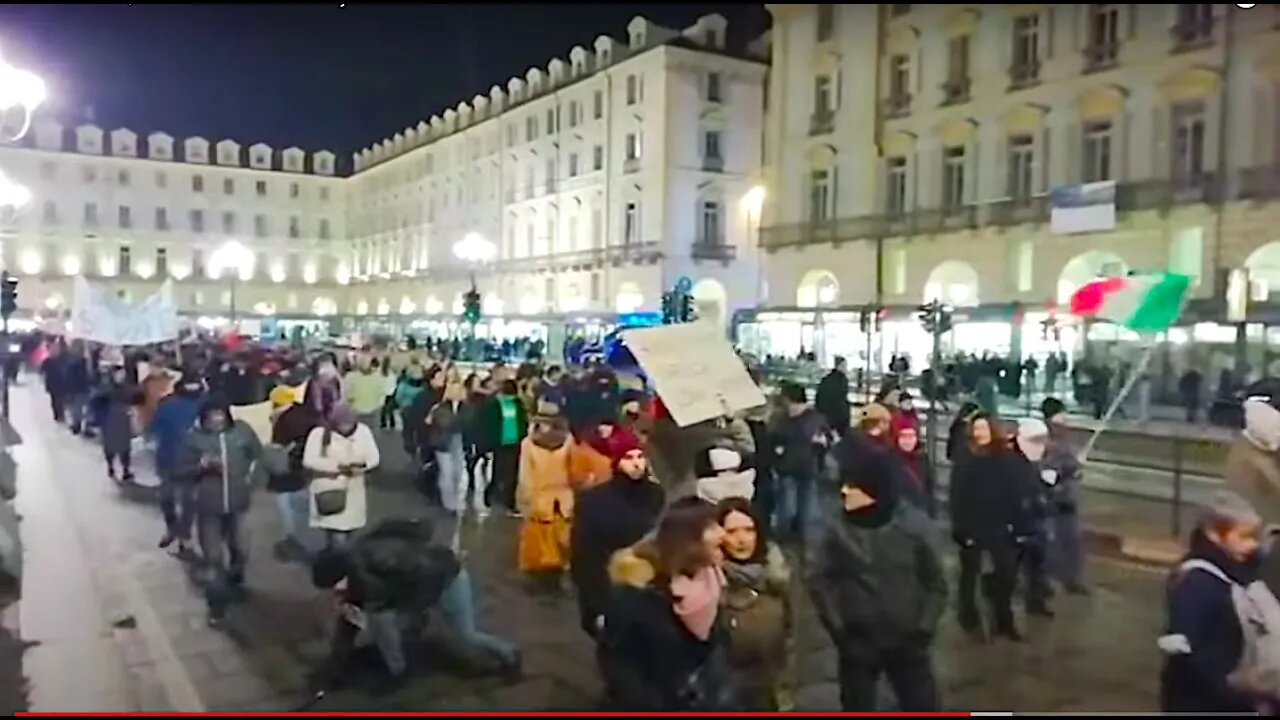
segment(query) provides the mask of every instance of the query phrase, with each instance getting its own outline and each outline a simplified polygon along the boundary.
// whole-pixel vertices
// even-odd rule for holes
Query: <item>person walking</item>
[[[1046,560],[1052,521],[1051,484],[1045,480],[1056,476],[1044,474],[1041,463],[1048,443],[1048,427],[1042,420],[1026,417],[1018,422],[1017,432],[1007,457],[1010,464],[1009,475],[1020,483],[1028,520],[1025,531],[1015,535],[1019,556],[1019,565],[1024,573],[1024,598],[1027,615],[1049,618],[1055,616],[1047,603],[1053,591],[1049,584]]]
[[[250,504],[254,469],[262,454],[262,445],[249,425],[233,420],[228,402],[220,396],[210,396],[201,406],[198,425],[188,436],[183,449],[182,472],[196,487],[198,536],[207,575],[206,596],[210,625],[218,625],[224,619],[227,606],[243,589],[248,549],[243,539],[243,520]]]
[[[105,384],[93,402],[98,414],[97,424],[101,432],[101,441],[109,478],[125,484],[133,483],[134,475],[132,468],[132,443],[134,435],[134,408],[140,399],[140,392],[136,385],[128,382],[125,367],[113,366],[110,370]],[[117,462],[121,471],[117,475]]]
[[[371,430],[359,421],[353,411],[344,403],[334,408],[327,424],[313,429],[307,437],[303,453],[303,466],[313,474],[310,483],[310,527],[324,531],[327,547],[345,545],[350,534],[363,528],[367,522],[366,476],[380,464],[380,454]]]
[[[181,473],[180,463],[185,442],[197,424],[204,398],[204,383],[196,373],[185,372],[172,393],[160,401],[147,429],[155,444],[155,469],[160,481],[159,502],[166,530],[158,545],[162,550],[177,542],[179,556],[187,557],[190,553],[189,543],[196,512],[196,484]]]
[[[392,363],[391,356],[385,356],[379,364],[380,375],[383,385],[382,392],[384,397],[379,419],[379,428],[394,430],[396,425],[397,409],[395,395],[398,378],[398,373],[392,371]]]
[[[344,378],[344,389],[347,400],[361,422],[372,428],[378,423],[386,400],[385,389],[385,379],[377,372],[377,361],[365,355],[358,358],[356,368],[347,373]]]
[[[851,427],[851,416],[848,397],[850,388],[847,373],[847,363],[845,357],[837,356],[832,370],[819,382],[815,395],[814,407],[825,419],[828,425],[841,437],[848,433]]]
[[[299,403],[288,402],[273,421],[271,442],[283,451],[287,459],[284,471],[268,476],[267,487],[274,494],[284,536],[275,546],[274,551],[277,557],[285,560],[306,558],[309,553],[302,539],[302,530],[308,524],[310,494],[308,489],[310,473],[304,465],[304,452],[307,439],[313,430],[323,425],[323,420],[313,403],[305,400]],[[284,387],[272,391],[273,401],[283,395],[290,394]],[[306,392],[312,392],[309,385]]]
[[[442,507],[452,515],[462,516],[467,504],[466,457],[464,446],[464,431],[470,423],[471,409],[465,401],[465,390],[461,382],[450,382],[445,387],[442,399],[427,413],[426,422],[427,444],[435,456],[437,467],[437,476]],[[482,494],[478,489],[473,498],[477,512],[483,509]]]
[[[516,490],[520,461],[521,443],[527,433],[527,414],[519,399],[515,380],[505,380],[501,383],[499,393],[490,400],[481,412],[482,429],[488,447],[492,448],[492,479],[486,489],[486,504],[491,508],[495,505],[501,506],[514,516],[518,516],[516,508]]]
[[[1083,580],[1084,556],[1078,497],[1083,469],[1078,457],[1079,452],[1071,437],[1065,403],[1050,396],[1043,401],[1041,408],[1049,433],[1044,458],[1041,463],[1044,481],[1049,486],[1050,519],[1051,527],[1047,558],[1050,573],[1062,586],[1067,593],[1075,595],[1088,595],[1089,591]]]
[[[559,592],[562,577],[569,565],[569,536],[575,498],[569,475],[569,455],[571,442],[567,422],[555,406],[548,403],[540,403],[528,437],[522,441],[517,482],[517,506],[523,518],[519,542],[520,570],[530,576],[537,588],[550,594]]]
[[[827,425],[820,415],[808,404],[806,390],[798,384],[785,382],[780,391],[784,410],[777,418],[770,435],[770,443],[773,455],[773,468],[777,477],[778,498],[776,523],[779,537],[791,539],[803,543],[805,530],[813,516],[813,492],[819,478],[820,458],[829,444]]]

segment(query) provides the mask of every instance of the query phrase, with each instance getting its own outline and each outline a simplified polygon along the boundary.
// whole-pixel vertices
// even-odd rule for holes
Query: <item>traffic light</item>
[[[950,331],[952,327],[952,321],[951,310],[936,299],[918,307],[918,317],[927,332],[940,335]]]
[[[674,324],[677,320],[677,316],[676,301],[674,292],[663,292],[661,304],[662,320],[663,324]]]
[[[18,307],[17,302],[17,291],[19,282],[18,278],[10,275],[6,272],[0,280],[0,316],[7,320],[15,313]]]
[[[696,309],[694,305],[694,299],[692,295],[688,293],[679,293],[677,304],[678,318],[679,322],[691,322],[696,320]]]
[[[859,314],[859,329],[864,334],[869,332],[871,325],[871,316],[870,311],[865,310]]]
[[[463,295],[464,305],[463,319],[469,324],[474,325],[478,323],[482,317],[480,293],[473,287]]]
[[[872,322],[872,330],[875,332],[882,332],[883,324],[887,314],[887,309],[881,306],[877,306],[874,311]]]

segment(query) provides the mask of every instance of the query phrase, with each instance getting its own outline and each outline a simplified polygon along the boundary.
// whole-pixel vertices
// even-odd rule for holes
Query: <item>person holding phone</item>
[[[367,522],[365,478],[380,463],[380,454],[372,432],[367,425],[360,423],[354,411],[343,402],[334,407],[327,424],[311,430],[303,450],[303,467],[313,474],[310,484],[310,526],[324,531],[328,547],[345,544],[347,535],[364,527]]]

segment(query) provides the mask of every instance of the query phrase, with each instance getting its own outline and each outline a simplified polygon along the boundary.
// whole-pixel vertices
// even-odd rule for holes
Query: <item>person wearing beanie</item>
[[[741,454],[732,448],[720,446],[713,446],[702,449],[694,459],[694,471],[696,478],[696,495],[703,500],[715,504],[730,498],[740,498],[750,501],[754,496],[756,473],[754,469],[743,469],[743,459]]]
[[[894,417],[890,426],[891,451],[898,461],[896,466],[900,481],[898,490],[903,500],[913,505],[932,517],[935,513],[936,501],[934,496],[936,487],[935,475],[923,452],[919,429],[915,420],[911,415],[901,414]]]
[[[1087,595],[1089,591],[1083,580],[1084,553],[1079,516],[1078,494],[1083,470],[1079,457],[1079,449],[1071,436],[1065,404],[1057,398],[1049,397],[1042,402],[1041,410],[1048,429],[1048,440],[1041,466],[1042,477],[1048,486],[1050,537],[1047,553],[1049,572],[1068,594]]]
[[[582,493],[579,497],[570,535],[571,578],[577,589],[581,626],[586,633],[594,638],[600,631],[611,593],[608,564],[614,553],[635,544],[654,527],[665,503],[664,491],[651,477],[644,450],[634,436],[624,435],[613,443],[612,476],[608,481]]]
[[[571,442],[567,422],[554,405],[539,403],[527,437],[521,441],[516,493],[517,507],[522,517],[519,539],[519,567],[533,582],[532,589],[544,591],[551,596],[558,594],[561,587],[561,579],[569,563],[567,542],[571,518],[574,514],[575,497],[569,476],[569,450]]]
[[[155,444],[155,468],[160,481],[159,500],[166,530],[158,545],[163,549],[178,541],[179,556],[190,555],[189,545],[195,516],[195,484],[179,476],[178,465],[181,451],[187,436],[195,424],[204,397],[204,384],[198,374],[188,372],[183,374],[172,393],[161,400],[147,427],[147,433]]]
[[[380,463],[380,453],[370,428],[359,421],[353,410],[343,401],[332,408],[327,422],[311,430],[305,442],[302,461],[303,467],[310,472],[310,527],[324,531],[327,546],[345,545],[350,534],[363,528],[367,524],[366,478]]]
[[[864,436],[879,444],[887,444],[890,439],[889,433],[894,414],[889,408],[882,404],[873,402],[868,404],[863,407],[860,415],[859,426]]]
[[[826,451],[832,444],[830,431],[822,417],[808,402],[805,388],[793,382],[783,382],[780,388],[782,412],[778,414],[769,433],[769,447],[776,476],[778,537],[803,542],[805,529],[814,516],[813,497]]]
[[[851,445],[835,462],[842,496],[842,512],[827,521],[806,564],[805,583],[818,616],[837,649],[841,707],[846,712],[875,712],[879,676],[886,673],[896,694],[898,710],[908,712],[936,711],[940,704],[931,655],[932,641],[948,598],[945,577],[928,518],[911,505],[899,501],[891,455],[867,445]]]

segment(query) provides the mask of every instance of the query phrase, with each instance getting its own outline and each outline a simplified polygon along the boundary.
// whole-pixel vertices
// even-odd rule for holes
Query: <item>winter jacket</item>
[[[128,452],[131,448],[134,431],[133,409],[141,398],[141,390],[135,386],[128,384],[119,385],[109,384],[102,390],[97,401],[101,410],[97,423],[101,431],[101,439],[104,450],[108,453],[117,454]]]
[[[900,452],[893,453],[896,460],[893,465],[898,481],[897,486],[899,497],[913,506],[929,515],[933,514],[936,503],[935,495],[936,489],[935,473],[924,455],[918,452],[909,456]]]
[[[558,447],[546,447],[530,437],[524,439],[521,444],[517,485],[517,504],[522,513],[530,520],[549,521],[557,514],[565,518],[572,518],[574,513],[574,494],[569,478],[569,454],[572,441],[566,438]]]
[[[265,400],[265,390],[261,375],[255,369],[249,368],[242,369],[233,367],[220,374],[218,385],[227,398],[231,405],[251,405]]]
[[[378,466],[380,459],[378,447],[369,428],[361,422],[349,437],[317,426],[307,437],[303,454],[303,466],[316,475],[310,481],[311,507],[310,526],[314,528],[347,532],[361,529],[367,524],[367,512],[365,479],[367,474]],[[331,515],[320,515],[317,511],[315,497],[321,491],[346,489],[346,506],[342,512]],[[352,472],[343,472],[341,467],[362,464],[364,469]]]
[[[62,386],[65,396],[72,398],[87,396],[91,391],[93,386],[93,377],[87,360],[81,356],[68,353],[64,358],[60,368]]]
[[[1247,437],[1239,437],[1229,449],[1224,466],[1223,476],[1228,488],[1250,502],[1263,518],[1264,522],[1273,523],[1280,522],[1280,461],[1275,454],[1262,449]]]
[[[1249,697],[1232,687],[1227,678],[1238,667],[1243,651],[1243,636],[1232,598],[1230,585],[1205,570],[1188,570],[1175,573],[1171,578],[1167,601],[1168,619],[1164,640],[1181,637],[1184,652],[1167,652],[1160,680],[1161,712],[1209,713],[1252,712],[1254,708]],[[1232,560],[1198,530],[1193,535],[1187,559],[1200,559],[1210,562],[1236,581],[1244,584],[1252,580],[1252,570]]]
[[[1054,473],[1054,483],[1049,491],[1053,512],[1057,514],[1069,514],[1077,511],[1079,485],[1082,478],[1082,466],[1079,461],[1077,449],[1070,439],[1069,432],[1066,428],[1050,424],[1049,428],[1050,434],[1044,457],[1041,462],[1042,469]]]
[[[158,406],[148,426],[148,433],[155,443],[155,464],[158,474],[165,480],[172,480],[175,476],[183,447],[187,437],[196,427],[203,396],[174,393],[163,399]]]
[[[611,591],[607,565],[613,554],[636,543],[653,528],[664,505],[664,495],[661,486],[649,479],[637,480],[616,474],[608,481],[579,495],[570,535],[571,569],[572,579],[577,589],[581,623],[584,631],[595,637],[597,630],[597,619],[605,615]]]
[[[817,477],[819,468],[818,460],[820,447],[816,445],[815,438],[827,432],[827,426],[821,415],[811,408],[807,408],[797,416],[781,415],[772,430],[771,437],[773,468],[778,477],[787,477],[799,480],[812,480]]]
[[[949,488],[949,508],[951,516],[953,537],[962,544],[973,543],[987,547],[1001,547],[1013,542],[1014,538],[1029,535],[1031,520],[1026,503],[1027,486],[1024,475],[1010,471],[1014,469],[1011,459],[1005,453],[989,454],[967,453],[952,467]]]
[[[406,377],[400,379],[397,383],[394,395],[397,407],[401,408],[407,424],[410,419],[410,410],[420,395],[424,392],[425,382],[415,384]],[[418,416],[419,420],[425,416],[425,411],[430,409],[430,404],[423,408],[423,413]]]
[[[729,662],[738,680],[737,688],[743,709],[757,711],[778,711],[783,695],[790,695],[795,681],[790,668],[793,658],[794,623],[790,598],[791,571],[780,548],[770,543],[762,562],[750,563],[727,562],[724,568],[727,582],[722,603],[729,635]]]
[[[455,404],[445,400],[436,404],[427,414],[428,421],[425,425],[425,445],[436,451],[449,451],[454,442],[461,442],[463,433],[470,421],[471,409],[466,403],[460,402]]]
[[[380,411],[386,399],[386,381],[385,377],[372,371],[368,372],[357,370],[347,374],[344,379],[346,396],[353,411],[360,415],[369,415]]]
[[[453,551],[433,543],[431,525],[418,520],[392,519],[381,523],[355,541],[349,554],[352,564],[343,598],[345,602],[370,610],[393,608],[420,612],[433,606],[460,571],[460,564]]]
[[[621,711],[662,712],[733,710],[733,680],[728,664],[728,634],[720,616],[707,640],[701,640],[688,631],[673,611],[674,599],[649,557],[652,553],[629,548],[614,554],[609,563],[612,594],[599,641],[599,655],[603,677],[613,709]]]
[[[847,376],[839,370],[833,370],[819,381],[815,396],[815,407],[824,417],[831,428],[842,434],[848,431],[851,425],[851,416],[848,398],[849,392],[849,381]]]
[[[242,513],[248,510],[251,498],[254,469],[262,453],[262,446],[257,436],[246,423],[229,420],[229,424],[219,433],[198,426],[188,434],[179,463],[180,475],[197,482],[197,502],[200,512],[214,514]],[[212,467],[201,468],[201,458],[215,461]]]
[[[608,481],[612,474],[612,463],[609,457],[601,453],[586,442],[576,441],[571,446],[569,453],[569,474],[571,484],[576,491],[582,492],[598,486]]]
[[[947,589],[941,561],[933,541],[931,524],[923,514],[906,504],[900,505],[888,522],[877,528],[856,524],[844,513],[829,518],[806,569],[806,584],[819,618],[842,653],[866,653],[872,656],[911,644],[928,645],[947,602]]]
[[[503,416],[500,395],[491,397],[480,410],[480,414],[478,418],[479,426],[479,436],[483,440],[485,451],[489,451],[502,445]],[[528,434],[528,413],[523,404],[519,402],[517,398],[511,398],[517,400],[514,404],[516,415],[516,430],[517,444]]]
[[[307,487],[310,475],[303,465],[303,457],[306,441],[311,432],[322,424],[321,418],[315,409],[306,404],[294,404],[283,411],[274,421],[272,431],[272,443],[286,449],[289,457],[289,472],[283,475],[276,475],[268,478],[268,489],[274,492],[295,492]]]

